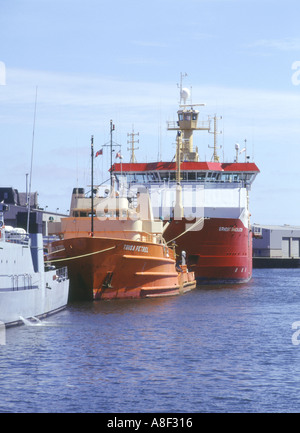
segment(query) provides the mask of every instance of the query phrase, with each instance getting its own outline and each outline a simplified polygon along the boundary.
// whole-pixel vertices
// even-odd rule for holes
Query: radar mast
[[[205,106],[205,104],[192,104],[192,102],[188,103],[191,97],[190,89],[182,87],[182,80],[188,74],[181,74],[180,87],[180,101],[179,110],[177,111],[178,117],[178,121],[174,122],[167,122],[167,129],[169,130],[178,131],[178,133],[181,137],[181,142],[178,148],[180,152],[180,161],[198,161],[199,157],[197,147],[194,151],[193,144],[193,132],[196,130],[205,130],[209,131],[210,127],[210,121],[203,121],[198,123],[198,119],[199,111],[193,108],[197,106]]]

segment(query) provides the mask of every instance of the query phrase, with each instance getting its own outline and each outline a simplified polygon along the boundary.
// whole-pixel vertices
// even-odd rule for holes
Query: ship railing
[[[0,282],[1,286],[7,286],[6,290],[17,291],[25,290],[29,290],[33,288],[32,281],[32,275],[30,274],[10,274],[6,275],[0,275],[0,277],[3,281],[3,279],[7,281],[3,282],[4,283]]]
[[[177,121],[167,121],[167,129],[171,130],[174,129],[180,129],[179,126],[179,122]]]
[[[161,233],[145,233],[139,237],[142,242],[147,242],[151,243],[160,244],[164,243],[164,239]]]
[[[209,120],[205,120],[199,121],[198,119],[197,123],[197,127],[192,129],[199,130],[209,130],[210,128],[210,124]],[[167,129],[170,130],[180,130],[179,122],[177,121],[167,121]]]
[[[43,236],[43,243],[44,245],[48,245],[55,241],[60,240],[60,237],[57,235],[46,235],[48,236]]]
[[[20,244],[26,246],[28,246],[30,242],[30,239],[28,234],[10,233],[6,233],[5,236],[5,241],[11,243]]]
[[[50,251],[52,252],[56,250],[61,249],[61,245],[60,247],[53,247],[53,242],[61,239],[60,238],[58,235],[50,235],[48,236],[43,236],[43,241],[44,253],[46,254],[50,252]]]
[[[223,189],[234,189],[238,187],[240,188],[244,188],[246,186],[245,182],[241,181],[236,181],[230,182],[226,181],[214,180],[205,180],[207,181],[203,182],[207,188],[219,188],[221,187]]]
[[[140,241],[143,242],[155,242],[155,240],[151,234],[144,234],[140,236]]]
[[[250,186],[250,183],[241,180],[239,181],[233,181],[221,180],[202,178],[195,179],[180,179],[180,183],[183,185],[195,185],[199,184],[207,186],[215,185],[219,187],[222,186],[222,188],[228,188],[245,187]],[[167,187],[173,186],[177,184],[176,178],[175,177],[170,179],[169,178],[163,179],[155,179],[150,181],[146,181],[142,184],[146,186],[156,185]],[[136,181],[130,181],[129,187],[133,186],[134,187],[140,183]],[[131,206],[134,207],[134,204]]]
[[[194,185],[197,183],[199,183],[207,185],[222,185],[222,189],[224,187],[232,188],[230,187],[243,186],[244,186],[246,182],[242,181],[232,181],[232,182],[224,180],[206,179],[201,179],[203,178],[195,180],[191,179],[181,179],[180,182],[182,184],[189,184]],[[177,181],[173,180],[168,181],[173,184]]]

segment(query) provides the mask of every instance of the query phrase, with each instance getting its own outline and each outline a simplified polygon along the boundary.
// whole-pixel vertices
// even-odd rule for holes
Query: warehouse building
[[[300,267],[300,227],[287,225],[279,226],[253,224],[252,228],[253,234],[253,267]]]

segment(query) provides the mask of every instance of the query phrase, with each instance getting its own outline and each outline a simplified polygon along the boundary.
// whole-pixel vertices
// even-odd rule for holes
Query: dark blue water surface
[[[300,321],[300,269],[255,269],[251,283],[242,286],[202,287],[184,295],[172,298],[125,301],[103,301],[72,304],[65,310],[48,318],[39,325],[11,328],[6,331],[6,344],[0,346],[0,412],[96,412],[107,413],[140,412],[300,412],[300,347],[297,336],[297,323],[292,330],[293,322]]]

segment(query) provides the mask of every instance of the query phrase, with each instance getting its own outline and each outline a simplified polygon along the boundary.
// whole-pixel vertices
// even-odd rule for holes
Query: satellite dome
[[[183,88],[181,92],[181,98],[183,99],[184,103],[185,104],[188,98],[189,100],[190,96],[190,90],[186,88]]]

